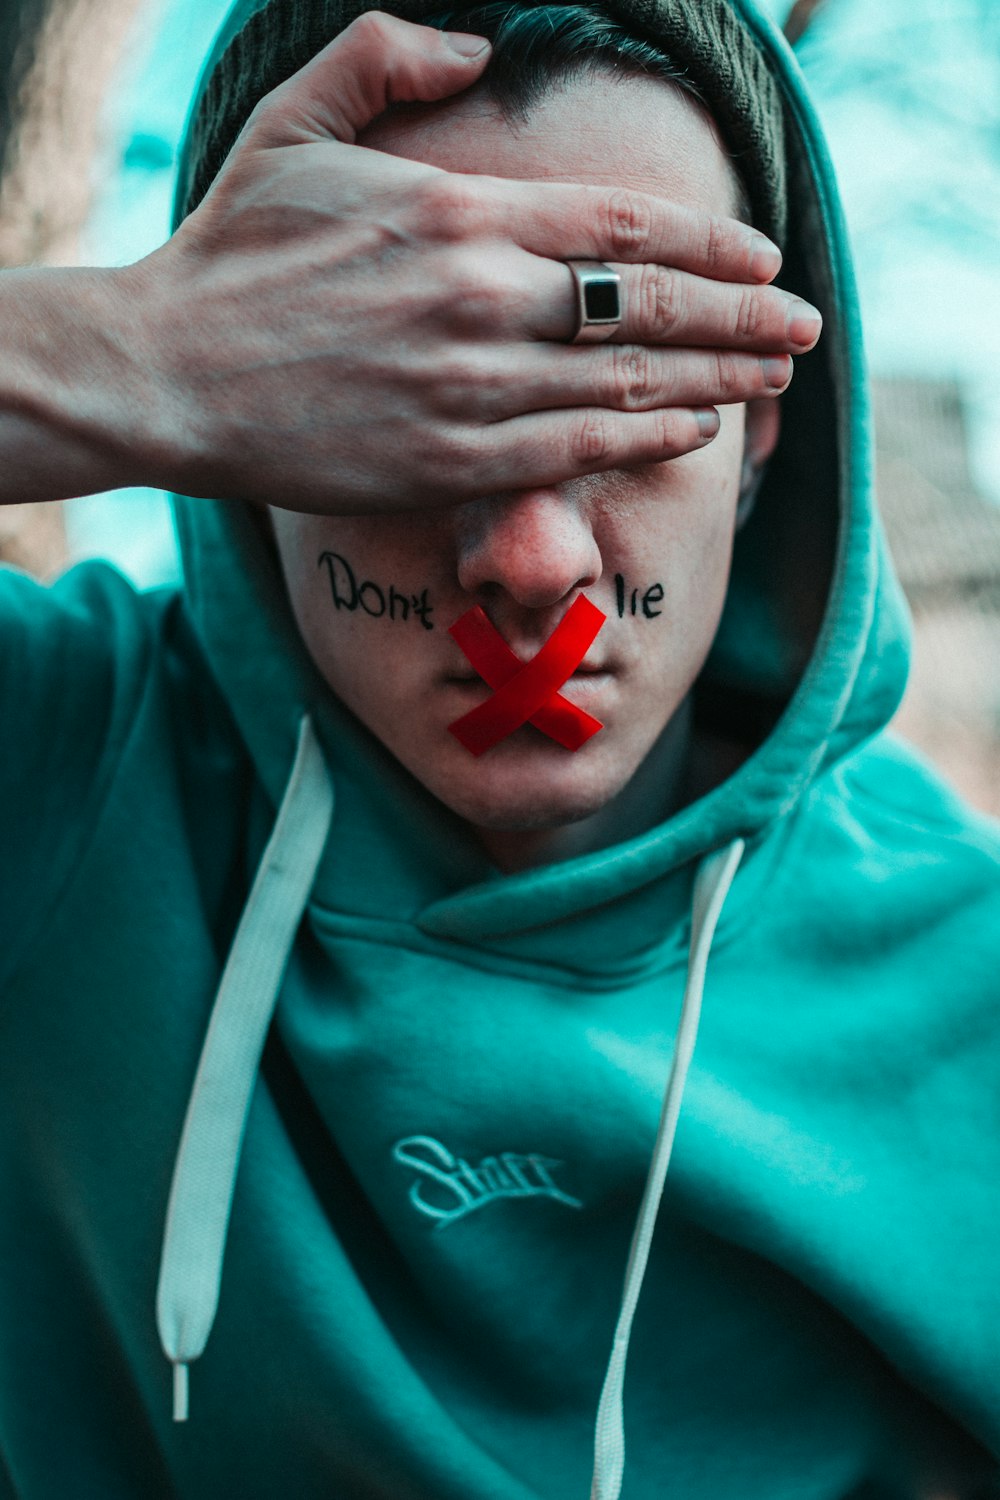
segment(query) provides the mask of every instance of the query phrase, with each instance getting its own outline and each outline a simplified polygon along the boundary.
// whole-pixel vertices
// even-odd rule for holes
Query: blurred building
[[[898,379],[876,382],[877,481],[880,505],[897,569],[914,617],[914,653],[909,689],[893,727],[938,762],[970,801],[1000,817],[1000,507],[979,495],[970,476],[960,388],[954,381]]]

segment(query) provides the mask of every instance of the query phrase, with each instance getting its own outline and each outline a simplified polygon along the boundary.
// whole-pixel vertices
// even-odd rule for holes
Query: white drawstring
[[[687,982],[652,1158],[628,1258],[622,1302],[596,1420],[594,1466],[590,1500],[618,1500],[625,1467],[623,1400],[626,1362],[633,1321],[642,1286],[669,1163],[687,1075],[696,1042],[707,963],[718,919],[745,849],[745,842],[741,839],[703,860],[694,884]]]
[[[173,1420],[184,1421],[188,1415],[188,1367],[205,1349],[217,1309],[225,1244],[247,1115],[265,1041],[288,960],[330,828],[334,804],[333,788],[309,717],[302,720],[294,764],[282,803],[232,946],[212,1010],[177,1153],[167,1213],[157,1294],[157,1323],[163,1349],[174,1368]]]
[[[247,1115],[265,1041],[288,960],[332,822],[334,802],[332,785],[310,719],[304,718],[288,786],[231,949],[212,1012],[182,1132],[168,1206],[157,1294],[157,1322],[163,1350],[174,1367],[173,1416],[179,1422],[188,1417],[188,1366],[204,1352],[217,1310],[225,1244]],[[622,1303],[597,1417],[591,1500],[618,1500],[624,1468],[623,1388],[629,1341],[665,1181],[684,1087],[697,1033],[707,961],[718,918],[746,846],[741,839],[702,862],[695,882],[687,984],[655,1145],[627,1265]]]

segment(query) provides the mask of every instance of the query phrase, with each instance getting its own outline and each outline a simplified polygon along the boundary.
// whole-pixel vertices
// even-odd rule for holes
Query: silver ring
[[[566,262],[573,276],[577,303],[577,328],[569,342],[578,344],[602,342],[610,338],[622,321],[623,311],[620,275],[605,264],[597,261],[570,260]]]

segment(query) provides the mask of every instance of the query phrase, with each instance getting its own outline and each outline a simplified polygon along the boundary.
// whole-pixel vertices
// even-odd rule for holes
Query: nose
[[[550,488],[515,492],[468,502],[456,511],[457,570],[459,583],[465,593],[489,595],[501,590],[525,608],[540,609],[556,604],[577,590],[595,584],[602,574],[602,558],[584,503],[559,490]]]

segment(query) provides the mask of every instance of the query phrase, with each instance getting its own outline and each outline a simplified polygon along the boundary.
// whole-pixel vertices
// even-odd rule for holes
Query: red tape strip
[[[451,733],[474,755],[479,756],[528,722],[569,750],[577,750],[603,727],[600,721],[571,702],[558,691],[573,674],[605,622],[607,615],[580,594],[536,656],[526,663],[519,659],[479,605],[469,609],[448,630],[476,671],[494,691],[493,696],[448,726]]]

